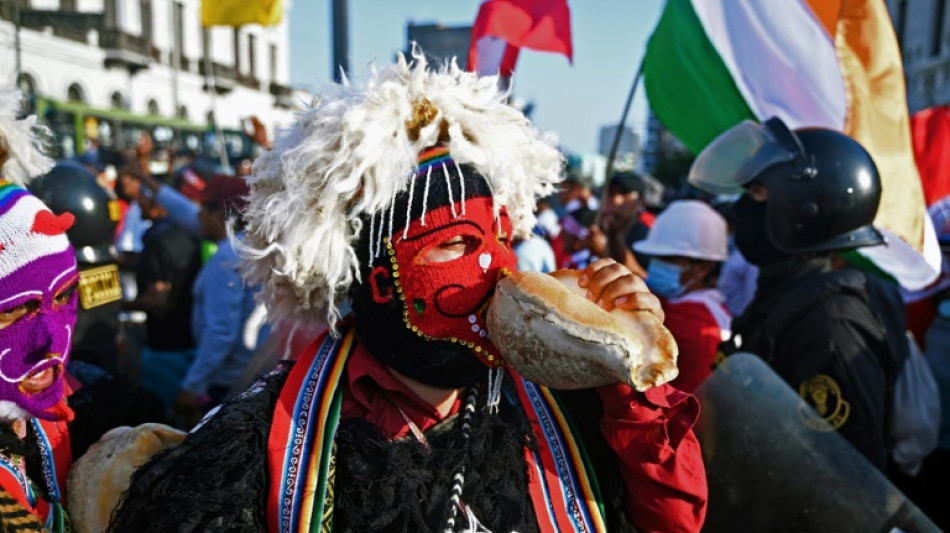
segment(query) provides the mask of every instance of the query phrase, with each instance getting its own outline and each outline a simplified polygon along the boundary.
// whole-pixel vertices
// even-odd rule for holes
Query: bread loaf
[[[68,512],[77,533],[98,533],[106,530],[111,514],[121,495],[129,486],[131,475],[139,467],[160,451],[178,444],[184,439],[186,433],[162,424],[149,423],[134,427],[122,426],[109,431],[71,466],[67,480]]]
[[[654,314],[647,311],[633,311],[616,308],[608,312],[585,297],[587,290],[578,285],[579,271],[561,270],[552,275],[530,272],[518,272],[499,281],[487,315],[488,336],[512,368],[531,381],[556,389],[579,389],[622,382],[642,391],[674,379],[678,373],[676,362],[678,351],[673,337]]]

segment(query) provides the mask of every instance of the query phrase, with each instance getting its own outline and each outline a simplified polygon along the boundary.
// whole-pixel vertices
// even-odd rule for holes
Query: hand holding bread
[[[676,365],[678,351],[673,337],[662,324],[663,315],[658,299],[646,290],[644,283],[625,268],[609,259],[601,259],[582,271],[561,270],[551,275],[522,271],[499,281],[488,314],[488,335],[510,365],[525,378],[553,388],[566,389],[586,388],[622,382],[642,391],[674,379],[678,372]]]

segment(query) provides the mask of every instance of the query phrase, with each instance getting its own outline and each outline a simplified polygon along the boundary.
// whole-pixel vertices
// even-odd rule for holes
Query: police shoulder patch
[[[850,414],[850,405],[842,396],[841,389],[837,382],[829,376],[824,374],[818,374],[803,381],[798,388],[800,395],[808,406],[812,407],[814,411],[802,406],[799,410],[799,414],[803,422],[814,430],[836,430],[844,425]],[[818,420],[824,420],[828,425],[821,424]],[[816,411],[818,416],[814,416]]]

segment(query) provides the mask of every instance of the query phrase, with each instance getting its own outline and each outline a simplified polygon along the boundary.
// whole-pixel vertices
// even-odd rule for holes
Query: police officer
[[[868,277],[857,269],[831,270],[831,253],[882,244],[883,237],[872,225],[881,196],[881,184],[876,166],[865,148],[842,133],[823,129],[789,130],[781,120],[774,118],[760,124],[747,121],[725,132],[702,152],[690,170],[690,183],[712,193],[743,192],[734,205],[736,246],[747,259],[761,269],[754,300],[732,324],[742,350],[758,354],[832,426],[883,472],[886,461],[885,417],[891,402],[889,394],[895,372],[882,325],[873,311],[868,292]],[[800,414],[806,424],[815,420],[815,415],[803,410]]]
[[[80,276],[79,287],[79,310],[73,339],[72,358],[92,363],[111,373],[115,372],[117,360],[116,338],[118,331],[121,290],[116,262],[116,251],[113,242],[120,213],[119,205],[97,182],[95,176],[85,168],[73,162],[60,162],[47,174],[30,183],[30,190],[56,214],[68,212],[74,215],[76,221],[66,234],[75,250]]]

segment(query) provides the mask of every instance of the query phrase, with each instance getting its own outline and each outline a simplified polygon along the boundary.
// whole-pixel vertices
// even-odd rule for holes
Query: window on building
[[[149,99],[147,105],[147,110],[149,115],[160,115],[160,110],[157,101],[153,99]]]
[[[17,77],[16,87],[21,91],[25,98],[23,110],[24,114],[34,114],[36,111],[35,107],[36,85],[35,80],[28,74],[22,73]]]
[[[256,36],[252,34],[248,34],[248,59],[249,73],[252,79],[256,79],[257,75],[256,66]]]
[[[36,89],[36,85],[34,80],[29,74],[21,73],[17,80],[17,88],[27,97],[31,97],[35,93]]]
[[[233,55],[234,67],[236,72],[240,72],[241,68],[240,39],[240,35],[239,28],[235,27],[233,30]]]
[[[946,0],[935,0],[934,13],[930,56],[939,56],[941,51],[944,29],[944,21],[946,10]]]
[[[105,0],[104,5],[104,24],[107,29],[112,29],[117,27],[118,23],[118,15],[117,4],[118,0]]]
[[[275,83],[277,79],[278,64],[277,47],[275,44],[270,44],[269,47],[270,74],[270,80]]]
[[[144,41],[151,47],[153,40],[153,24],[152,17],[151,0],[140,0],[140,4],[141,26],[142,30],[141,35]]]
[[[73,83],[68,87],[67,92],[67,100],[71,102],[85,102],[84,92],[79,84]]]
[[[119,109],[125,109],[125,99],[120,92],[116,91],[117,92],[113,92],[110,98],[110,104],[112,108]]]
[[[180,68],[184,63],[184,5],[180,2],[174,2],[174,39],[176,60],[175,64]]]

